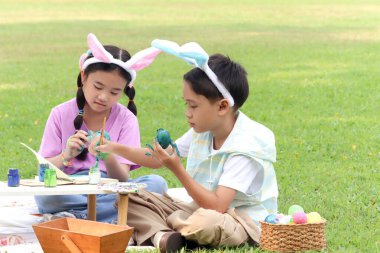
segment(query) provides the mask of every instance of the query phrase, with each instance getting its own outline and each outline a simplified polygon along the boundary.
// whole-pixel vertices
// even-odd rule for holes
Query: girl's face
[[[185,113],[187,120],[189,124],[194,130],[194,131],[199,133],[201,132],[212,131],[219,126],[219,119],[218,115],[219,107],[219,102],[210,102],[205,96],[196,94],[192,89],[190,84],[185,80],[183,82],[183,96],[187,108]]]
[[[108,72],[99,70],[89,74],[85,78],[82,73],[83,87],[83,91],[88,105],[93,111],[98,112],[103,112],[112,108],[112,106],[116,104],[120,98],[126,85],[127,81],[116,71]]]

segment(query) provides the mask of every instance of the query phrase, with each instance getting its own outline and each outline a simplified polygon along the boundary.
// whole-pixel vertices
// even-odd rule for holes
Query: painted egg
[[[307,215],[302,211],[297,211],[299,212],[295,212],[292,217],[293,217],[293,220],[295,224],[302,224],[307,223]]]
[[[292,215],[296,212],[297,212],[301,211],[304,212],[304,210],[301,206],[297,205],[293,205],[289,207],[288,211],[288,215],[294,216]]]
[[[265,218],[265,222],[275,224],[276,222],[276,214],[270,214]]]
[[[287,215],[284,216],[280,218],[279,217],[278,223],[280,224],[287,225],[285,224],[290,224],[291,218],[291,216]]]
[[[276,223],[279,223],[279,220],[285,216],[281,213],[277,213],[279,214],[276,214],[276,221],[275,219]]]
[[[317,223],[322,221],[322,219],[319,213],[315,212],[311,212],[307,214],[307,222],[310,223]]]

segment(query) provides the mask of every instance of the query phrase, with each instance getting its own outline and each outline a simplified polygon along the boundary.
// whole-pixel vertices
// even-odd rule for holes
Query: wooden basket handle
[[[64,234],[61,237],[61,239],[63,243],[71,253],[82,253],[82,252],[77,246],[71,239],[68,235]]]

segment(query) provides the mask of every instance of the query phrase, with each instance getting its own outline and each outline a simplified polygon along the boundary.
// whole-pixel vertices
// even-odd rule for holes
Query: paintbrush
[[[106,117],[104,117],[103,123],[101,131],[100,140],[99,144],[102,145],[103,145],[104,132],[106,123]]]

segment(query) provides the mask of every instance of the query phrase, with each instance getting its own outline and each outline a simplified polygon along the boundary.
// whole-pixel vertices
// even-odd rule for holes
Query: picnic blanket
[[[33,231],[32,225],[41,222],[41,216],[39,213],[33,196],[2,196],[0,199],[0,253],[16,253],[20,252],[25,253],[31,252],[38,253],[43,253],[42,249],[38,242],[38,240]],[[184,188],[172,188],[167,191],[170,196],[190,202],[192,200]],[[138,247],[128,246],[127,251],[132,250],[145,250],[152,249],[152,247]]]

